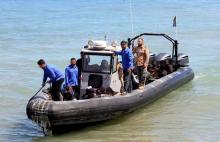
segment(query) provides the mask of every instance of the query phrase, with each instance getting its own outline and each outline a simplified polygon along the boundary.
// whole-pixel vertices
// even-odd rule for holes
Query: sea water
[[[106,141],[141,141],[158,142],[162,141],[203,142],[219,141],[220,137],[220,64],[219,60],[220,48],[220,1],[216,0],[209,1],[205,0],[194,0],[190,1],[170,0],[165,1],[161,0],[150,1],[146,0],[95,0],[91,1],[83,0],[12,0],[0,0],[0,7],[0,116],[0,141],[91,141],[95,142]],[[67,66],[71,57],[79,57],[80,49],[91,39],[98,39],[102,40],[106,38],[110,42],[116,40],[118,43],[143,32],[166,33],[179,41],[179,51],[189,54],[190,60],[190,65],[195,72],[195,76],[194,80],[174,91],[150,105],[144,107],[131,114],[112,120],[88,127],[62,135],[45,137],[42,131],[38,126],[27,119],[26,112],[26,105],[30,97],[40,88],[43,72],[38,67],[36,63],[38,59],[43,58],[50,64],[56,65],[60,70],[64,71],[65,66]],[[161,52],[171,53],[171,45],[165,40],[161,38],[152,38],[148,37],[145,41],[151,51],[156,53]],[[177,16],[177,27],[173,29],[172,24],[173,16]]]

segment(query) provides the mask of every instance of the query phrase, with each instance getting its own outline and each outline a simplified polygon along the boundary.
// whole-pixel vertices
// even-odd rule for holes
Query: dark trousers
[[[127,70],[123,70],[124,82],[124,89],[127,93],[131,93],[132,91],[132,86],[131,73],[130,74]]]
[[[52,99],[55,101],[63,101],[63,97],[61,93],[61,87],[64,80],[63,78],[61,79],[56,81],[52,83],[52,90],[51,88]]]
[[[144,66],[137,66],[137,73],[139,81],[139,84],[144,84],[145,79],[144,74]]]
[[[71,86],[73,91],[74,91],[74,97],[73,95],[71,99],[72,99],[74,98],[79,99],[80,94],[80,90],[79,86]]]

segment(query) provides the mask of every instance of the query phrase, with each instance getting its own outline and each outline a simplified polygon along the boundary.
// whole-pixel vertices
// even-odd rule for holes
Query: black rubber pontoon
[[[28,102],[27,107],[27,112],[28,118],[34,121],[43,127],[50,128],[53,126],[57,126],[77,124],[82,124],[106,120],[114,118],[132,111],[141,106],[149,103],[153,101],[184,84],[193,79],[194,75],[192,69],[188,67],[184,67],[179,69],[171,74],[166,76],[151,83],[145,86],[144,90],[135,90],[131,93],[125,96],[115,96],[83,100],[73,101],[65,101],[57,102],[49,100],[49,96],[46,93],[40,92]]]

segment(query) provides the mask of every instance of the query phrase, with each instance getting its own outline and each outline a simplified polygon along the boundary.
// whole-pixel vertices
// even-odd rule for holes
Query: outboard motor
[[[178,56],[178,64],[181,68],[182,67],[188,66],[189,60],[189,59],[188,55],[187,55],[183,53],[179,53]]]
[[[155,62],[156,64],[162,62],[160,61],[170,60],[171,59],[171,55],[170,55],[167,53],[159,53],[159,54],[155,56]]]
[[[170,55],[167,53],[158,53],[160,54],[156,55],[155,60],[158,61],[163,61],[167,59],[171,59],[171,55]]]
[[[154,53],[150,53],[149,64],[153,64],[154,63],[155,57],[156,55]]]

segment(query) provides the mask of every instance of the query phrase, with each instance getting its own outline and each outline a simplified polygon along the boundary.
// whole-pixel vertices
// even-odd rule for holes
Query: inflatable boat
[[[193,79],[194,75],[193,71],[188,65],[188,57],[186,54],[178,53],[177,46],[178,42],[175,40],[164,34],[143,33],[133,38],[128,39],[129,46],[131,49],[134,41],[138,38],[144,36],[161,36],[171,41],[173,47],[172,54],[161,53],[157,55],[151,54],[150,61],[152,65],[156,60],[163,60],[167,58],[171,58],[175,64],[175,71],[160,78],[151,80],[146,83],[143,89],[134,89],[132,92],[125,95],[120,95],[120,85],[116,66],[118,62],[118,57],[111,51],[101,45],[95,43],[95,41],[90,41],[86,47],[81,51],[82,59],[82,72],[83,80],[81,81],[80,94],[85,94],[88,86],[95,88],[104,88],[109,87],[117,93],[114,95],[103,94],[98,97],[93,97],[85,99],[82,96],[79,100],[63,101],[52,101],[50,95],[48,92],[48,85],[43,88],[29,100],[26,110],[28,118],[39,124],[42,128],[52,130],[56,127],[91,123],[115,118],[131,112],[140,107],[148,104],[183,85]],[[111,62],[110,66],[102,65],[103,60]],[[114,44],[110,48],[117,48]],[[98,60],[95,58],[98,57]]]

